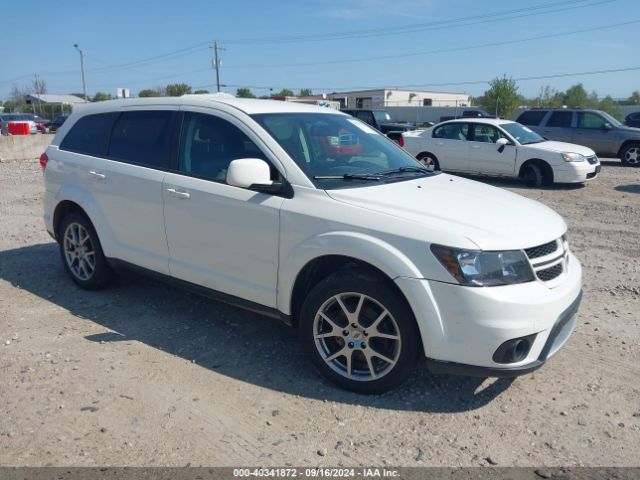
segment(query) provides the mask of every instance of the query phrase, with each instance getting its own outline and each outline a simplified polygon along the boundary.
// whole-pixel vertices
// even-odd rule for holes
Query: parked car
[[[381,132],[387,134],[390,132],[398,132],[414,130],[416,129],[416,125],[409,123],[402,123],[392,121],[391,117],[387,111],[383,110],[357,109],[342,109],[341,111],[357,118],[370,125]]]
[[[630,127],[640,128],[640,111],[638,112],[633,112],[627,115],[625,118],[624,124]]]
[[[581,296],[581,266],[568,247],[566,222],[548,207],[510,192],[469,180],[430,171],[370,126],[338,111],[303,104],[198,95],[178,97],[99,102],[73,112],[40,158],[45,178],[44,218],[47,231],[57,240],[66,273],[80,288],[97,289],[107,285],[117,267],[127,267],[276,318],[300,329],[302,346],[321,373],[344,388],[367,393],[386,391],[404,381],[424,355],[431,371],[486,376],[515,376],[537,369],[566,343],[576,324],[576,313]]]
[[[547,139],[574,143],[588,147],[595,151],[601,157],[609,157],[620,158],[625,165],[636,167],[640,167],[640,129],[629,127],[624,125],[606,112],[595,110],[571,109],[532,109],[521,112],[516,121],[529,127]]]
[[[68,117],[68,115],[61,115],[53,118],[52,120],[48,125],[49,131],[52,133],[56,132],[59,127],[65,122]]]
[[[48,125],[51,121],[37,115],[31,114],[20,114],[24,119],[35,122],[36,127],[37,131],[41,133],[48,133]]]
[[[29,133],[34,134],[38,133],[38,129],[36,123],[25,114],[15,113],[10,114],[0,114],[0,130],[3,135],[9,135],[9,131],[8,126],[9,122],[24,122],[28,123],[29,127]]]
[[[561,183],[578,183],[594,179],[601,170],[600,162],[594,151],[583,146],[561,142],[547,141],[527,127],[512,121],[497,119],[458,119],[439,124],[428,130],[403,133],[400,144],[426,166],[433,169],[461,173],[521,178],[530,186],[539,187],[544,184]]]
[[[484,110],[480,109],[468,109],[463,111],[461,115],[453,116],[440,116],[440,122],[446,121],[459,118],[496,118],[495,116],[488,113]]]

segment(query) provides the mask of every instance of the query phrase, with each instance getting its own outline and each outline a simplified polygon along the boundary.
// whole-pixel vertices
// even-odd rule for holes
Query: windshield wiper
[[[316,180],[322,180],[343,179],[352,180],[350,179],[367,180],[378,181],[382,178],[380,174],[368,174],[350,173],[346,173],[341,175],[334,175],[314,176],[313,179]]]
[[[393,169],[386,170],[374,173],[373,175],[384,176],[393,175],[393,174],[409,172],[425,173],[433,173],[433,171],[426,168],[420,167],[415,167],[410,166],[406,167],[401,167]]]

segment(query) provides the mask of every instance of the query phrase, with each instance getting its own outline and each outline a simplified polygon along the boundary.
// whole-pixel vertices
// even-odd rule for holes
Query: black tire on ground
[[[316,367],[324,377],[345,389],[360,393],[372,394],[385,392],[399,385],[414,371],[420,350],[419,331],[413,314],[406,301],[387,278],[363,268],[350,268],[332,274],[317,284],[307,296],[301,310],[299,325],[302,345]],[[338,351],[345,353],[335,356]]]
[[[636,167],[636,168],[640,167],[640,143],[631,143],[626,145],[621,152],[620,158],[623,164],[627,166]]]
[[[97,234],[90,220],[84,214],[73,212],[66,215],[62,220],[59,227],[59,249],[63,265],[67,273],[79,287],[89,290],[96,290],[104,287],[113,277],[113,272],[106,260]]]
[[[544,178],[543,176],[542,169],[537,165],[533,163],[528,163],[523,169],[521,176],[522,179],[527,186],[537,188],[542,187]]]
[[[440,169],[439,163],[437,159],[433,154],[427,153],[421,153],[417,158],[418,161],[428,168],[432,168],[435,171],[439,171]]]

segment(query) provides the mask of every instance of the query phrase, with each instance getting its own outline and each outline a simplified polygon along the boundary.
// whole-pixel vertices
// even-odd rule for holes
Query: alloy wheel
[[[96,253],[89,233],[84,226],[78,223],[70,223],[64,232],[63,243],[64,258],[72,274],[80,280],[86,281],[90,279],[95,272],[96,260]]]

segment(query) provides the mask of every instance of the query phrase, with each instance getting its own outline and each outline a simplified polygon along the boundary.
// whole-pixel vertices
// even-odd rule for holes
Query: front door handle
[[[479,149],[482,147],[479,145],[471,145],[471,148],[475,149]]]
[[[191,194],[185,191],[178,190],[174,188],[167,188],[166,190],[169,194],[169,195],[182,199],[189,199]]]
[[[104,180],[106,177],[107,176],[103,173],[92,170],[92,171],[89,172],[92,176],[98,179]]]

